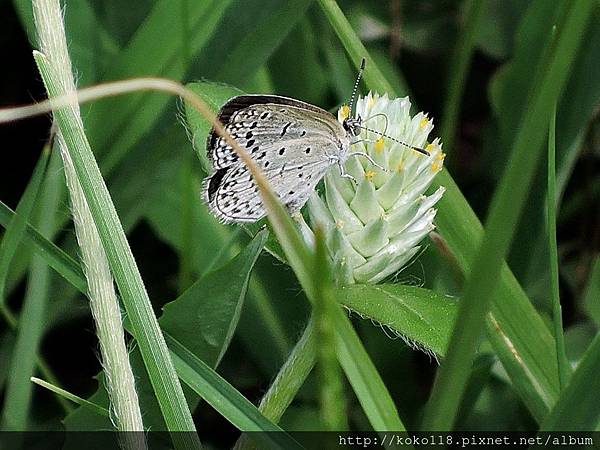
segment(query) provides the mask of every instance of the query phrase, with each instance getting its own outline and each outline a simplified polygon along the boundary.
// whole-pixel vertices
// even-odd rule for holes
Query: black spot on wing
[[[230,168],[222,168],[224,169],[219,169],[210,177],[207,192],[209,201],[212,202],[214,198],[216,192],[220,186],[223,179],[229,169]]]
[[[288,129],[292,124],[291,122],[288,122],[283,128],[281,132],[280,137],[283,137],[287,131]]]

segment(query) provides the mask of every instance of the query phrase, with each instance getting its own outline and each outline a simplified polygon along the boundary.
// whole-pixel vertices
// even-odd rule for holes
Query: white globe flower
[[[442,169],[444,157],[438,138],[427,145],[427,138],[434,126],[425,113],[420,113],[411,118],[409,98],[389,99],[387,95],[369,94],[365,97],[359,97],[356,106],[356,113],[362,117],[364,125],[410,145],[426,149],[431,155],[426,156],[401,144],[369,131],[364,131],[359,138],[364,141],[352,147],[352,152],[365,152],[386,171],[379,168],[363,157],[351,156],[345,164],[345,171],[356,179],[356,183],[347,178],[343,178],[336,169],[329,171],[324,180],[324,191],[322,195],[314,193],[308,203],[308,211],[312,230],[318,225],[325,230],[328,244],[339,282],[343,284],[360,283],[377,283],[396,273],[416,255],[420,248],[419,244],[426,235],[434,229],[433,220],[436,214],[435,205],[445,192],[443,186],[430,196],[423,195],[436,174]],[[314,237],[310,227],[301,219],[301,228],[305,238],[312,241]],[[341,121],[349,114],[348,106],[343,106],[337,114]]]

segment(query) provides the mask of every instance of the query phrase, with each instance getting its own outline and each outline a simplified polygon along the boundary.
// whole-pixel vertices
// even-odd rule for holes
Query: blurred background
[[[163,76],[187,82],[202,79],[227,83],[246,91],[292,96],[331,110],[349,99],[356,70],[317,4],[308,0],[148,1],[78,0],[66,2],[65,15],[68,41],[79,86],[143,75]],[[427,111],[437,125],[431,136],[440,136],[446,118],[451,73],[458,61],[457,45],[467,39],[473,46],[454,123],[444,135],[447,166],[479,218],[483,220],[526,104],[532,70],[548,37],[560,1],[494,0],[422,0],[338,1],[379,67],[398,91],[410,96],[415,111]],[[204,177],[182,125],[180,107],[169,97],[147,94],[101,101],[84,107],[82,113],[89,136],[157,312],[206,271],[232,230],[212,220],[199,200],[199,182]],[[600,1],[596,7],[557,113],[557,181],[560,197],[558,224],[561,293],[568,357],[576,362],[600,325],[600,37]],[[258,288],[251,289],[233,342],[218,371],[253,402],[260,399],[307,320],[308,305],[290,269],[263,253],[256,269]],[[85,300],[52,272],[46,328],[40,350],[62,386],[85,398],[97,390],[96,374],[101,370],[92,320]],[[369,321],[354,317],[355,324],[399,409],[407,429],[417,425],[438,363],[420,351],[416,351]],[[512,389],[504,371],[484,343],[476,363],[480,376],[473,380],[457,428],[468,430],[531,430],[536,424]],[[44,99],[43,87],[31,56],[33,38],[30,2],[0,0],[0,47],[4,69],[0,73],[0,105],[4,107]],[[544,221],[546,166],[541,163],[509,257],[509,265],[543,317],[550,317],[549,272]],[[14,209],[25,188],[50,129],[48,116],[0,126],[4,155],[0,168],[0,199]],[[400,282],[421,285],[451,294],[457,293],[461,280],[430,244],[419,260],[400,275]],[[312,374],[281,423],[287,429],[317,429],[315,378]],[[49,393],[36,387],[28,420],[30,429],[59,429],[66,413]],[[194,412],[203,441],[225,445],[234,443],[236,429],[205,404]],[[9,307],[18,314],[26,291],[29,250],[23,247],[13,265],[8,282]],[[78,255],[65,195],[59,201],[54,241],[73,256]],[[3,321],[0,325],[0,392],[5,383],[15,334]],[[285,333],[278,341],[263,328],[257,295],[268,298]],[[370,429],[360,407],[350,407],[350,420],[355,429]]]

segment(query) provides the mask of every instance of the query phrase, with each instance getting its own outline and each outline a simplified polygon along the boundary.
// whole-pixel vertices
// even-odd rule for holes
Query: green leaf
[[[215,257],[220,254],[231,234],[231,230],[216,220],[209,212],[199,197],[200,184],[198,178],[194,175],[192,184],[195,200],[190,206],[189,217],[191,232],[194,237],[202,236],[202,239],[193,239],[185,249],[184,217],[182,213],[172,214],[173,211],[182,211],[184,202],[178,183],[172,183],[179,178],[180,172],[176,170],[184,165],[180,165],[170,168],[164,168],[166,177],[157,181],[156,189],[147,194],[150,200],[143,213],[144,217],[160,239],[180,254],[185,251],[189,254],[192,272],[196,277],[206,272]],[[225,255],[229,257],[234,255],[230,252]],[[181,145],[190,145],[185,142]]]
[[[404,338],[410,343],[441,356],[445,355],[450,335],[456,316],[458,304],[455,300],[430,290],[397,284],[385,284],[381,285],[352,285],[337,290],[337,300],[352,310],[372,319],[389,328]]]
[[[385,93],[391,94],[395,92],[391,84],[389,83],[371,57],[340,9],[335,0],[319,0],[321,7],[346,50],[357,67],[360,63],[363,57],[366,59],[366,65],[363,76],[365,82],[369,88],[382,94]]]
[[[344,312],[340,311],[335,317],[336,339],[336,347],[338,351],[338,358],[355,393],[372,426],[375,431],[404,431],[405,427],[400,419],[395,405],[387,389],[354,329]]]
[[[496,59],[505,59],[510,56],[512,42],[519,19],[524,14],[529,3],[518,0],[485,0],[484,14],[481,26],[477,28],[476,41],[477,47],[487,54]]]
[[[248,286],[251,271],[266,241],[268,232],[263,229],[242,252],[223,267],[207,275],[196,282],[174,301],[165,305],[159,322],[163,330],[211,367],[216,367],[227,349],[237,325]]]
[[[319,59],[319,45],[321,41],[312,22],[308,18],[304,18],[294,29],[279,48],[269,60],[269,69],[274,86],[274,93],[300,99],[309,103],[318,104],[326,95],[329,80]],[[311,74],[308,78],[305,74]],[[294,54],[294,58],[289,57]]]
[[[212,127],[208,121],[194,108],[188,102],[184,103],[187,128],[191,138],[193,147],[206,173],[212,172],[212,165],[208,158],[207,154],[206,143],[208,135]],[[186,87],[197,95],[216,113],[220,110],[223,105],[231,98],[244,93],[240,90],[228,85],[213,82],[203,81],[186,84]]]
[[[481,353],[475,359],[466,390],[461,403],[458,416],[460,418],[466,418],[471,412],[476,411],[475,404],[488,383],[491,373],[493,365],[497,360],[493,354],[485,353]]]
[[[597,374],[600,370],[600,333],[598,333],[588,348],[573,374],[568,385],[562,392],[556,404],[542,423],[540,429],[542,431],[595,431],[600,423],[600,403],[596,394],[600,391],[600,378]]]
[[[14,333],[8,330],[4,329],[0,335],[0,388],[4,390],[4,385],[9,375],[9,363],[12,358],[14,347],[15,338]]]
[[[70,4],[64,10],[64,16],[65,26],[68,31],[70,39],[69,46],[69,53],[75,66],[79,68],[79,82],[83,85],[87,85],[98,80],[100,74],[111,59],[119,50],[119,44],[112,34],[103,24],[93,6],[93,2],[86,0],[81,0]],[[32,44],[37,41],[33,20],[32,4],[31,0],[13,0],[13,4]]]

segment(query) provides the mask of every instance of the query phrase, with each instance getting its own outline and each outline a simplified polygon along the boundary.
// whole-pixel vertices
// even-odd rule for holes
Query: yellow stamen
[[[431,166],[431,168],[432,172],[436,173],[440,171],[442,167],[442,165],[440,162],[436,161],[434,161]]]
[[[382,138],[380,138],[376,140],[375,145],[375,150],[377,153],[381,153],[384,149],[384,139]]]
[[[441,151],[438,155],[437,153],[436,159],[441,162],[443,162],[446,156],[446,154],[442,152]]]
[[[369,181],[373,180],[371,179],[377,174],[372,170],[368,170],[365,174],[365,179]]]
[[[336,228],[340,230],[344,227],[344,221],[337,219],[335,223]]]
[[[400,161],[397,166],[397,169],[396,169],[398,173],[402,172],[404,170],[405,166],[403,161]]]
[[[429,152],[431,152],[437,147],[431,143],[427,145],[425,149],[426,150]]]
[[[370,109],[374,106],[375,100],[375,98],[374,97],[370,97],[368,103],[368,108]]]
[[[343,105],[342,108],[342,119],[347,119],[350,115],[350,107],[347,105]]]
[[[420,129],[424,129],[429,123],[429,119],[425,116],[420,122],[419,127],[420,125]]]

